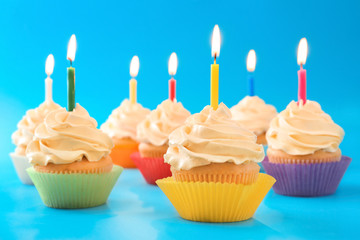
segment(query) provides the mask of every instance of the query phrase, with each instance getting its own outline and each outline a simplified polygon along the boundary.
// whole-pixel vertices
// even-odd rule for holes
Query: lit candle
[[[256,63],[256,54],[254,50],[250,50],[247,57],[247,70],[249,73],[248,77],[249,81],[249,96],[253,96],[255,95],[254,88],[254,77],[252,73],[255,71]]]
[[[168,66],[168,71],[171,78],[169,81],[169,98],[172,102],[173,101],[176,99],[176,80],[174,79],[174,75],[175,75],[177,70],[178,62],[177,56],[175,52],[173,52],[170,57],[169,59]]]
[[[220,31],[218,25],[215,25],[212,36],[212,55],[214,58],[214,64],[211,65],[211,98],[210,100],[212,108],[215,110],[218,108],[219,90],[219,66],[216,62],[216,58],[219,57],[220,51]]]
[[[134,56],[131,61],[130,66],[130,74],[132,78],[129,82],[129,95],[130,101],[133,105],[134,104],[137,102],[137,82],[135,79],[135,78],[138,74],[139,68],[139,60],[138,56]]]
[[[53,72],[54,66],[54,56],[51,54],[47,56],[45,67],[45,71],[47,75],[47,77],[45,80],[45,101],[49,102],[53,101],[52,96],[52,80],[50,77],[50,76]]]
[[[72,67],[72,63],[75,59],[76,45],[76,38],[74,34],[73,34],[70,39],[69,43],[68,44],[67,58],[70,62],[70,66],[71,67],[67,68],[68,76],[68,82],[67,80],[68,86],[68,111],[73,111],[73,110],[75,107],[75,68]]]
[[[306,62],[308,50],[308,44],[306,38],[302,38],[299,43],[297,57],[297,61],[300,66],[300,70],[298,72],[298,103],[302,102],[302,104],[306,104],[306,71],[307,70],[303,69],[303,66]]]

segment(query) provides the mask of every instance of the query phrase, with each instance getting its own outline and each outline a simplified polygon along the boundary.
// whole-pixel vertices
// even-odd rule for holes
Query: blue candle
[[[256,63],[256,55],[254,50],[250,50],[247,57],[247,69],[249,73],[248,77],[249,83],[249,96],[253,96],[255,95],[254,86],[254,78],[253,73],[255,69]]]
[[[254,78],[253,74],[249,73],[248,80],[249,78],[249,84],[248,82],[249,86],[249,96],[253,96],[255,95],[254,88]]]

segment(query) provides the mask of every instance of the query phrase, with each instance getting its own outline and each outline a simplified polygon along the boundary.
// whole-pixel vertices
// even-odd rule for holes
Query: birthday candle
[[[47,77],[45,80],[45,101],[49,102],[53,101],[52,96],[52,82],[53,82],[50,76],[53,72],[54,66],[54,56],[51,54],[49,54],[46,60],[45,69],[46,75],[47,73]]]
[[[300,69],[298,72],[298,103],[302,102],[302,104],[306,104],[306,71],[307,70],[303,69],[303,65],[306,63],[308,48],[308,44],[306,38],[302,38],[299,43],[298,49],[297,58],[298,65],[300,65]]]
[[[138,56],[134,56],[131,61],[130,66],[130,74],[132,78],[129,82],[129,94],[130,102],[133,104],[137,102],[137,82],[135,79],[135,78],[138,74],[139,68],[139,60]]]
[[[173,52],[170,57],[169,59],[168,66],[169,76],[170,74],[171,78],[169,81],[169,98],[172,102],[173,101],[176,99],[176,80],[174,79],[174,75],[175,75],[177,70],[178,62],[177,56],[175,52]]]
[[[76,45],[76,38],[74,34],[73,34],[70,39],[69,43],[68,44],[67,58],[70,62],[70,66],[71,67],[67,68],[68,76],[68,82],[67,80],[68,86],[68,111],[71,112],[75,107],[75,68],[72,67],[72,63],[75,59]]]
[[[249,81],[249,96],[253,96],[255,95],[254,86],[254,77],[252,73],[254,72],[256,65],[256,55],[254,50],[250,50],[247,57],[247,69],[249,73],[248,77]]]
[[[211,94],[210,104],[215,111],[218,107],[219,97],[219,66],[216,62],[216,58],[219,57],[220,51],[220,31],[218,25],[215,25],[212,36],[212,55],[214,58],[214,64],[211,65]]]

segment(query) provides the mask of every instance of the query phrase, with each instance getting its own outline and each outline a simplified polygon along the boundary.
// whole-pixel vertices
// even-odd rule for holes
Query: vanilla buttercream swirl
[[[16,146],[15,153],[19,155],[25,155],[25,151],[28,144],[33,140],[34,134],[36,127],[43,122],[47,114],[52,111],[61,108],[61,106],[50,100],[42,103],[37,108],[28,110],[23,118],[18,122],[17,127],[18,128],[12,135],[12,141]]]
[[[149,109],[142,107],[142,105],[138,103],[131,103],[129,100],[125,99],[118,108],[114,109],[111,114],[106,121],[100,128],[102,130],[106,133],[111,137],[120,138],[124,138],[129,137],[136,141],[137,126],[140,122],[144,120],[146,116],[150,113]]]
[[[338,125],[334,123],[330,116],[323,111],[318,103],[314,101],[307,100],[305,104],[299,103],[293,101],[287,106],[285,110],[278,114],[272,121],[266,136],[269,147],[274,149],[281,150],[291,155],[303,155],[312,154],[319,150],[323,150],[327,152],[333,152],[337,151],[344,136],[344,130]]]
[[[63,108],[50,112],[46,117],[43,123],[36,128],[34,140],[30,142],[26,150],[26,154],[31,164],[47,165],[48,163],[61,164],[68,164],[85,159],[91,162],[95,162],[98,161],[109,154],[113,146],[112,139],[106,134],[97,128],[97,123],[95,119],[90,117],[89,113],[77,103],[75,110],[70,113]]]
[[[230,109],[232,114],[232,119],[239,122],[242,126],[253,132],[257,135],[259,135],[267,131],[269,127],[271,121],[277,114],[276,108],[269,104],[267,104],[261,99],[257,96],[247,96],[241,100],[238,104],[234,106]]]
[[[221,163],[230,162],[238,165],[248,161],[261,162],[264,157],[264,150],[262,145],[256,143],[257,138],[255,134],[244,128],[238,122],[231,120],[232,116],[230,110],[225,104],[221,103],[215,112],[212,107],[207,106],[199,113],[193,115],[186,120],[185,125],[172,132],[169,137],[169,147],[167,152],[164,156],[165,162],[170,164],[174,168],[178,170],[188,170],[196,167],[208,165],[212,163]]]
[[[171,132],[182,125],[185,121],[190,115],[189,111],[185,109],[181,103],[167,99],[157,106],[157,108],[147,115],[145,119],[138,126],[137,131],[137,135],[138,139],[142,142],[149,143],[156,146],[160,146],[168,143],[168,137]]]

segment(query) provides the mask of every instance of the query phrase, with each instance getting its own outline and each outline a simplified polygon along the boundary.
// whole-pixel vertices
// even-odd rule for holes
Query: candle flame
[[[250,50],[247,57],[247,70],[250,72],[254,72],[256,65],[256,54],[254,50]]]
[[[49,76],[53,73],[54,65],[54,56],[51,54],[49,54],[46,60],[45,69],[46,74]]]
[[[217,25],[216,24],[213,30],[212,39],[212,56],[215,57],[219,57],[220,53],[220,44],[221,40],[219,26]]]
[[[175,52],[173,52],[170,57],[169,60],[168,65],[168,69],[169,75],[174,76],[176,73],[177,72],[178,60],[177,56]]]
[[[75,34],[73,34],[70,39],[68,44],[67,59],[71,61],[71,62],[75,60],[75,54],[77,46],[76,39],[76,38]]]
[[[130,75],[134,78],[138,75],[139,67],[139,60],[138,56],[134,55],[136,56],[133,56],[133,57],[130,64]]]
[[[306,38],[302,38],[299,43],[297,55],[297,61],[299,65],[304,65],[306,62],[308,51],[308,44]]]

